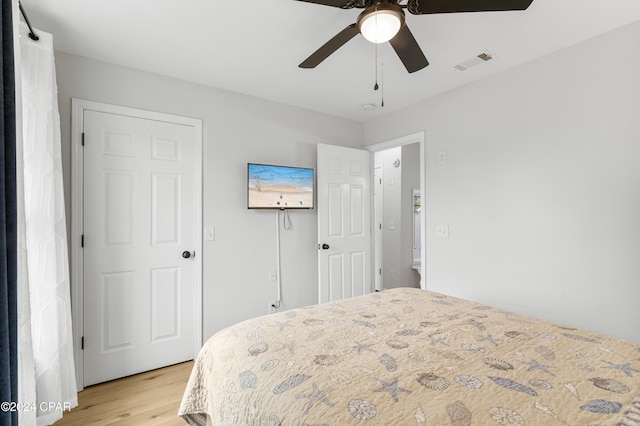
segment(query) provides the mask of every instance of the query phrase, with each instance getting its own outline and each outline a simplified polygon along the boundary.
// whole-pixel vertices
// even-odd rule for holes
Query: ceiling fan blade
[[[428,66],[429,64],[423,52],[406,24],[400,30],[396,36],[389,41],[392,46],[409,73],[412,73]]]
[[[356,1],[354,0],[296,0],[305,2],[312,3],[329,6],[342,8],[343,9],[349,9],[357,6]]]
[[[519,10],[523,10],[527,9],[533,0],[409,0],[407,8],[409,12],[415,15],[428,14],[467,12],[505,11]]]
[[[359,33],[359,31],[355,22],[344,29],[318,49],[298,66],[301,68],[314,68],[327,58],[329,56]]]

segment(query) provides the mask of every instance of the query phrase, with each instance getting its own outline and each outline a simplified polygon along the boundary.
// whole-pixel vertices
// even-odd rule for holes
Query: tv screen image
[[[314,201],[314,170],[310,168],[305,168],[248,163],[248,209],[312,209]]]

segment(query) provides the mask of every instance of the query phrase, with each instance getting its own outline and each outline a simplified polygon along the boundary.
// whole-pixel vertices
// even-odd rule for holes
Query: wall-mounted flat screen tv
[[[248,209],[312,209],[314,205],[314,169],[273,165],[248,163]]]

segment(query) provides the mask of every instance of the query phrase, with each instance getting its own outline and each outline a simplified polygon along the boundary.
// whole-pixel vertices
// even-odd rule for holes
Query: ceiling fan
[[[360,33],[372,43],[384,43],[388,40],[410,74],[425,67],[429,64],[423,52],[405,22],[405,8],[413,15],[467,12],[526,10],[533,0],[410,0],[405,4],[400,4],[400,0],[296,0],[345,9],[359,8],[364,10],[358,17],[356,22],[346,27],[302,62],[298,67],[305,68],[314,68],[347,42]]]

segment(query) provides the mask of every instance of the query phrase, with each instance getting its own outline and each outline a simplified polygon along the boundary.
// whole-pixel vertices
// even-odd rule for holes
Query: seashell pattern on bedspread
[[[240,323],[219,332],[206,342],[197,358],[178,413],[190,425],[413,425],[640,425],[640,345],[598,334],[562,326],[445,295],[411,288],[401,288],[265,316]]]

